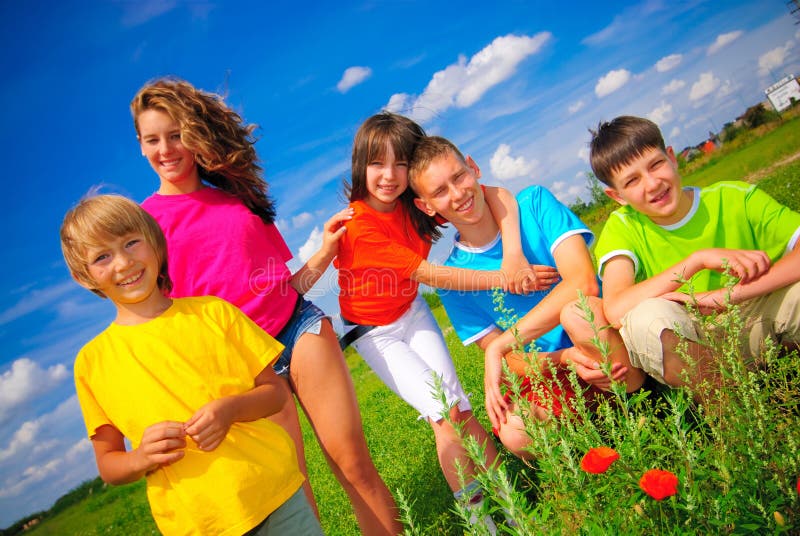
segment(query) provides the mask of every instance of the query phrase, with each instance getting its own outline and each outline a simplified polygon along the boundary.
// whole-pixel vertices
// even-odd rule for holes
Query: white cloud
[[[660,59],[655,65],[656,70],[659,72],[666,72],[671,70],[678,66],[681,63],[683,55],[679,54],[671,54]]]
[[[676,127],[673,127],[668,136],[672,139],[676,138],[681,132],[681,130],[678,126],[674,126]]]
[[[568,110],[570,114],[575,114],[585,106],[585,102],[582,100],[578,100],[578,101],[572,104],[568,107]]]
[[[507,180],[530,175],[535,167],[535,162],[528,162],[521,156],[515,158],[510,155],[511,149],[509,145],[505,144],[500,144],[490,160],[490,166],[493,176],[501,180]]]
[[[759,67],[759,76],[766,76],[770,74],[773,69],[778,70],[783,66],[792,48],[794,48],[794,42],[788,40],[785,45],[781,47],[777,47],[767,52],[760,56],[758,61]]]
[[[33,361],[27,358],[20,358],[13,362],[10,369],[0,375],[0,422],[15,407],[29,400],[39,394],[46,392],[67,378],[69,374],[65,366],[60,363],[45,370]]]
[[[346,68],[341,79],[337,84],[337,90],[342,93],[346,93],[351,88],[363,82],[372,75],[372,71],[369,67],[357,66]]]
[[[740,37],[743,33],[743,31],[735,31],[719,35],[716,39],[713,44],[708,47],[707,52],[709,56],[714,54],[726,46]]]
[[[672,104],[662,101],[660,105],[651,111],[647,116],[650,120],[656,123],[663,128],[663,125],[670,122],[674,117]]]
[[[6,448],[0,450],[0,461],[3,461],[24,450],[30,449],[35,443],[36,437],[38,433],[40,425],[37,421],[27,421],[15,432]]]
[[[405,93],[398,93],[391,96],[389,101],[385,107],[386,110],[395,113],[403,113],[408,115],[407,108],[409,100],[411,100],[411,96]]]
[[[25,293],[25,298],[10,308],[0,312],[0,325],[10,322],[37,310],[51,306],[66,294],[80,288],[71,280],[47,288],[34,290]]]
[[[551,190],[556,191],[562,190],[566,185],[566,182],[562,181],[554,181],[551,186]]]
[[[468,60],[463,55],[459,57],[458,61],[435,73],[422,94],[411,102],[412,96],[402,93],[393,95],[386,107],[388,110],[402,111],[419,121],[423,122],[452,107],[467,108],[479,100],[488,90],[506,80],[515,73],[518,65],[529,56],[539,51],[552,35],[548,31],[531,36],[523,36],[509,35],[498,37]]]
[[[125,8],[122,20],[123,26],[137,26],[157,17],[175,8],[179,4],[174,0],[146,0],[141,2],[125,2],[122,4]]]
[[[588,163],[589,161],[590,154],[590,150],[588,146],[586,145],[582,145],[577,154],[577,157],[581,160]]]
[[[698,81],[693,84],[690,91],[689,99],[692,101],[698,100],[706,96],[711,93],[719,87],[720,81],[713,74],[713,72],[709,71],[700,75]]]
[[[601,98],[619,89],[629,81],[631,77],[631,73],[625,69],[620,69],[618,70],[612,70],[598,80],[595,90],[596,95]]]
[[[319,249],[322,244],[323,232],[317,227],[315,227],[310,234],[306,242],[298,249],[298,257],[302,263],[307,262],[310,257]]]
[[[312,214],[308,212],[304,212],[292,217],[292,226],[297,229],[307,225],[312,222],[314,218]]]
[[[685,87],[686,83],[685,81],[678,79],[672,79],[667,85],[663,86],[661,91],[662,95],[668,95],[673,94]]]
[[[290,227],[289,224],[286,219],[280,218],[275,221],[275,225],[282,235],[284,235],[288,233]]]

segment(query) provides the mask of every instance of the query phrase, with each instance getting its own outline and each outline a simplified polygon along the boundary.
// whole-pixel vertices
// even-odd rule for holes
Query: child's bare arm
[[[797,246],[764,272],[756,272],[756,277],[752,276],[752,271],[747,271],[748,279],[743,278],[730,289],[730,302],[734,304],[740,303],[756,297],[765,295],[794,283],[800,280],[800,246]],[[698,293],[693,296],[678,292],[668,292],[661,297],[683,303],[690,301],[698,306],[703,313],[724,308],[729,289],[724,288],[710,291]]]
[[[501,269],[508,283],[504,289],[517,294],[526,293],[535,289],[536,277],[522,250],[518,205],[513,195],[505,188],[485,186],[485,198],[495,221],[501,229],[503,255]]]
[[[353,210],[349,207],[337,213],[327,220],[323,227],[323,243],[319,250],[296,272],[292,276],[290,283],[295,290],[302,295],[309,291],[324,273],[338,253],[338,242],[346,231],[344,223],[352,218]]]
[[[194,440],[200,450],[211,451],[218,447],[225,437],[233,422],[246,422],[269,416],[280,411],[286,401],[286,391],[271,366],[267,366],[256,378],[254,388],[241,394],[219,398],[208,403],[199,409],[195,413],[184,425],[185,432]]]
[[[643,300],[652,297],[663,296],[676,290],[688,279],[704,268],[722,272],[728,265],[735,276],[741,277],[743,283],[751,283],[757,280],[770,270],[770,261],[766,254],[760,251],[715,248],[695,251],[685,259],[660,273],[641,282],[635,283],[634,263],[630,258],[620,255],[607,261],[603,273],[603,299],[605,315],[614,327],[619,327],[622,316]]]
[[[151,425],[145,430],[139,446],[131,451],[126,451],[123,434],[116,428],[110,425],[104,425],[98,428],[92,438],[92,443],[100,476],[107,483],[117,485],[134,482],[161,466],[173,463],[183,457],[186,444],[183,423],[172,421],[165,421]]]

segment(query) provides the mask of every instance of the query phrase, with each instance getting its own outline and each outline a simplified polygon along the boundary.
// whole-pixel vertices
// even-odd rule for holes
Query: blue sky
[[[97,473],[74,393],[71,365],[77,350],[113,318],[113,307],[72,283],[61,259],[57,231],[65,211],[95,184],[141,201],[157,188],[157,179],[138,149],[128,107],[129,100],[149,78],[175,74],[206,90],[222,92],[247,121],[259,124],[257,147],[279,212],[279,226],[296,257],[294,268],[316,248],[322,221],[344,205],[341,185],[349,170],[349,154],[355,129],[368,116],[386,107],[419,119],[429,132],[448,136],[480,164],[486,181],[516,191],[529,184],[544,184],[566,203],[585,193],[588,128],[622,113],[647,116],[659,123],[668,141],[678,149],[695,144],[763,98],[763,89],[784,75],[800,73],[800,35],[784,0],[732,1],[556,2],[337,2],[335,7],[316,2],[183,2],[166,0],[0,3],[3,123],[0,135],[8,194],[0,199],[0,210],[6,230],[0,276],[0,528],[28,513],[48,507],[62,494]],[[327,276],[312,292],[314,299],[335,314],[332,279]],[[432,252],[433,261],[445,258],[447,237]]]

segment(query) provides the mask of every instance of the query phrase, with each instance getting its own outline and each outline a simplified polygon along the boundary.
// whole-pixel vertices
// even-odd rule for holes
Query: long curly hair
[[[417,143],[426,136],[422,127],[412,120],[404,116],[386,111],[383,111],[368,118],[359,128],[354,139],[351,166],[351,181],[345,184],[345,193],[351,202],[368,197],[366,174],[369,163],[384,156],[387,146],[391,145],[396,159],[410,162]],[[415,194],[409,185],[398,199],[408,213],[415,231],[421,238],[430,242],[437,240],[442,234],[435,219],[420,211],[414,204]]]
[[[237,197],[256,215],[267,224],[273,223],[276,215],[273,200],[267,195],[268,186],[262,176],[262,169],[259,165],[252,134],[257,125],[243,123],[243,118],[225,104],[222,96],[200,90],[183,80],[171,76],[147,82],[137,93],[131,102],[130,107],[138,138],[140,134],[138,118],[142,112],[153,109],[164,112],[180,125],[181,143],[195,155],[200,179]]]

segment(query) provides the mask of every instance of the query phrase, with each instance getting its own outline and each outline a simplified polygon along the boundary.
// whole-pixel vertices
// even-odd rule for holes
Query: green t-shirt
[[[738,181],[716,183],[706,188],[687,188],[694,192],[692,208],[680,222],[666,226],[656,224],[646,216],[626,206],[613,212],[601,233],[595,252],[601,277],[606,261],[621,254],[631,259],[635,267],[635,279],[637,283],[660,273],[688,257],[694,251],[711,248],[721,248],[765,251],[773,263],[787,252],[792,250],[800,237],[800,214],[780,204],[754,185]],[[695,293],[722,288],[722,274],[711,270],[701,270],[691,280]]]

